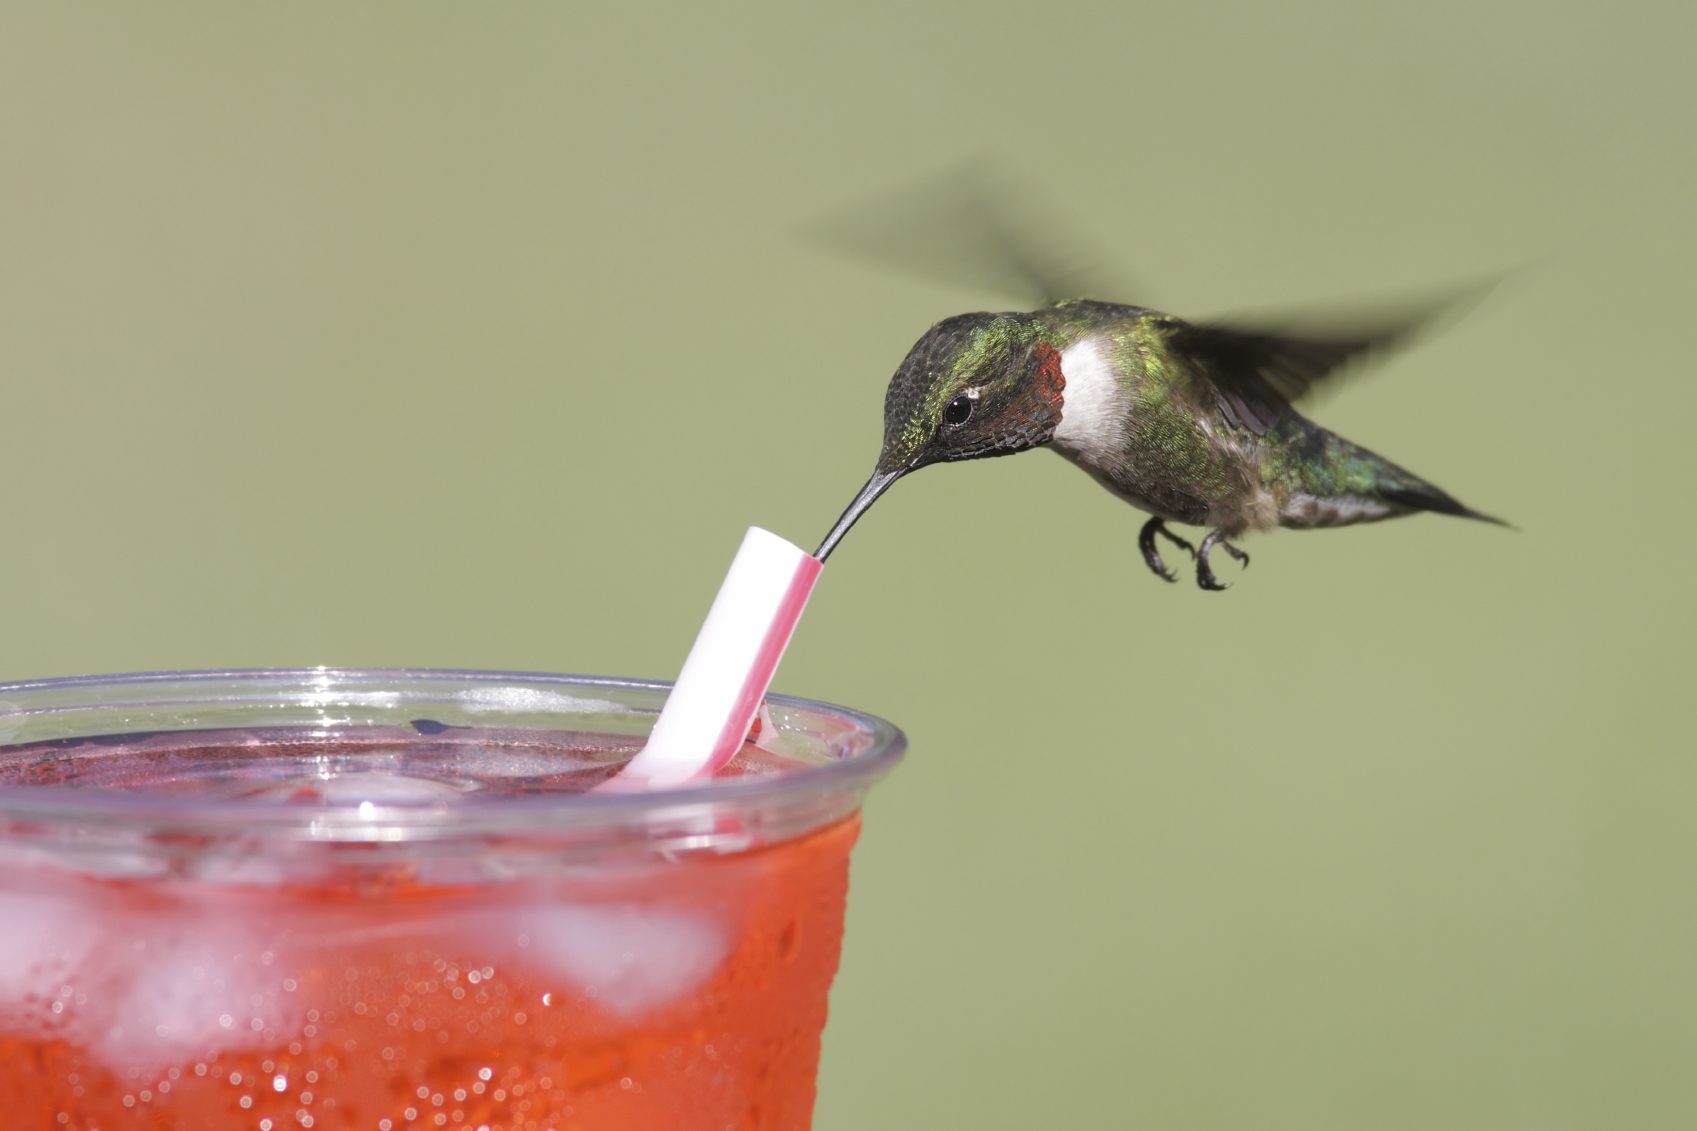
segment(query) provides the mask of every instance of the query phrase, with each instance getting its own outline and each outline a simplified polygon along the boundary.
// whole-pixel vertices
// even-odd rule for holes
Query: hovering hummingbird
[[[1293,404],[1335,373],[1401,340],[1423,320],[1402,318],[1344,332],[1313,335],[1190,322],[1150,308],[1070,299],[1027,313],[968,313],[940,321],[919,339],[895,373],[886,393],[884,439],[874,473],[815,552],[823,560],[872,503],[902,476],[931,464],[1006,455],[1047,446],[1076,464],[1115,495],[1150,514],[1138,537],[1147,567],[1169,582],[1178,580],[1159,555],[1159,537],[1193,556],[1198,584],[1206,590],[1222,590],[1209,559],[1218,548],[1246,566],[1249,556],[1230,541],[1251,530],[1340,526],[1427,511],[1502,524],[1396,464],[1311,422]],[[1167,521],[1209,528],[1199,547],[1166,529]]]

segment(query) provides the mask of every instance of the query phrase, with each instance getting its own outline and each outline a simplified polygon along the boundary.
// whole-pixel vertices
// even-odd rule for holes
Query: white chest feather
[[[1095,463],[1123,453],[1126,440],[1127,394],[1116,378],[1109,354],[1112,344],[1098,338],[1086,338],[1067,348],[1061,355],[1061,369],[1065,381],[1060,422],[1054,433],[1054,444],[1066,453]]]

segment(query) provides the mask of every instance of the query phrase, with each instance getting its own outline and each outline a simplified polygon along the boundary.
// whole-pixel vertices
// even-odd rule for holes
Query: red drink
[[[362,1128],[803,1129],[808,1127],[827,990],[837,965],[848,863],[861,791],[899,749],[899,734],[836,708],[783,705],[771,750],[746,746],[724,780],[668,794],[585,794],[636,749],[658,693],[622,685],[579,686],[542,677],[329,674],[336,686],[302,704],[307,676],[205,676],[121,687],[124,719],[146,718],[154,736],[99,729],[112,711],[76,706],[47,716],[82,733],[0,747],[0,1108],[7,1126],[51,1128]],[[44,734],[36,701],[70,690],[61,683],[6,717],[6,733]],[[240,723],[208,731],[157,725],[190,716]],[[321,719],[300,727],[303,704]]]

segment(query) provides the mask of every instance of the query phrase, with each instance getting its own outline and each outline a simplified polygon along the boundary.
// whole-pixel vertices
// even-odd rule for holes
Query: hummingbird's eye
[[[950,401],[945,407],[943,414],[943,419],[946,424],[953,426],[964,424],[971,416],[974,405],[974,399],[966,394],[961,394]]]

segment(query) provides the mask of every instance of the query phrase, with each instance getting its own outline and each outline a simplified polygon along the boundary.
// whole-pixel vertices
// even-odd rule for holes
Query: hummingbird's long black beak
[[[843,513],[814,554],[821,561],[825,560],[837,544],[860,517],[885,490],[906,472],[906,467],[892,471],[876,471]]]

